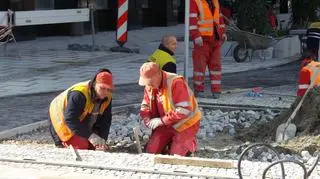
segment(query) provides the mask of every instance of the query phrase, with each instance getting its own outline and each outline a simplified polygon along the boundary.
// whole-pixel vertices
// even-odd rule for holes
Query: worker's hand
[[[95,146],[95,150],[104,151],[105,151],[109,150],[109,146],[106,144],[102,145]]]
[[[147,124],[148,128],[152,129],[153,130],[160,126],[164,125],[161,119],[159,118],[154,118],[150,120]]]
[[[203,46],[203,40],[201,36],[197,37],[195,40],[194,38],[194,43],[199,46]]]
[[[95,147],[100,146],[104,146],[106,145],[106,141],[98,135],[96,133],[92,133],[90,137],[88,139],[93,146]]]

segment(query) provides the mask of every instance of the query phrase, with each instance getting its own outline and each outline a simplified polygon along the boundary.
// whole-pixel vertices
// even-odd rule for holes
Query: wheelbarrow
[[[238,29],[231,29],[229,34],[237,43],[237,44],[233,51],[233,57],[236,62],[244,62],[249,56],[249,50],[251,50],[250,59],[251,61],[252,59],[253,53],[257,50],[263,50],[262,52],[270,47],[274,46],[279,41],[285,37],[279,38],[275,38],[267,36],[257,34],[245,31]],[[264,58],[266,57],[262,57],[260,58]]]
[[[236,62],[244,62],[249,56],[249,52],[251,49],[250,60],[252,60],[253,53],[257,50],[263,50],[263,52],[270,47],[274,46],[275,44],[285,37],[280,38],[276,38],[262,35],[249,32],[241,30],[231,21],[225,17],[224,18],[230,23],[228,28],[229,34],[233,40],[237,42],[237,44],[233,51],[233,57]],[[233,45],[229,48],[229,49],[226,54],[228,54],[231,49],[232,49]],[[264,58],[266,57],[262,57],[260,58]]]

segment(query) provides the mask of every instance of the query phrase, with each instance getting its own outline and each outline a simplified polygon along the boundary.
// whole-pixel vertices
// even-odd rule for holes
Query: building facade
[[[0,0],[0,11],[4,11],[8,9],[15,11],[33,11],[42,10],[65,9],[86,8],[92,5],[95,7],[94,18],[96,31],[115,30],[117,18],[117,0]],[[184,13],[184,0],[129,0],[129,11],[128,30],[151,26],[170,26],[184,21],[183,17]],[[74,23],[58,24],[15,27],[14,30],[18,40],[28,40],[33,39],[39,36],[66,35],[81,35],[90,33],[90,28],[91,26],[89,22],[83,22],[81,23]]]

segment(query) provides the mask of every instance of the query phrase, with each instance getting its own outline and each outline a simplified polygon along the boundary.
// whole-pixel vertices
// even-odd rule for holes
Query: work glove
[[[90,137],[88,139],[93,146],[98,150],[107,150],[108,148],[107,144],[106,146],[106,141],[102,138],[96,134],[94,133],[92,133]]]
[[[159,118],[154,118],[150,120],[147,124],[148,128],[152,129],[153,130],[160,126],[164,125],[161,119]]]
[[[195,40],[194,38],[194,43],[199,46],[203,46],[203,40],[201,36],[197,37]]]

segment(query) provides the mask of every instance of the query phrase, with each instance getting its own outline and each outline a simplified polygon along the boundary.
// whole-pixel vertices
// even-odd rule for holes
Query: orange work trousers
[[[203,92],[205,88],[204,82],[205,80],[205,74],[207,66],[209,70],[209,75],[211,87],[211,92],[221,92],[221,69],[222,71],[221,62],[221,42],[219,41],[215,41],[212,37],[206,36],[201,38],[203,38],[203,46],[200,46],[194,43],[194,47],[192,55],[193,57],[193,86],[195,91],[198,92]]]

